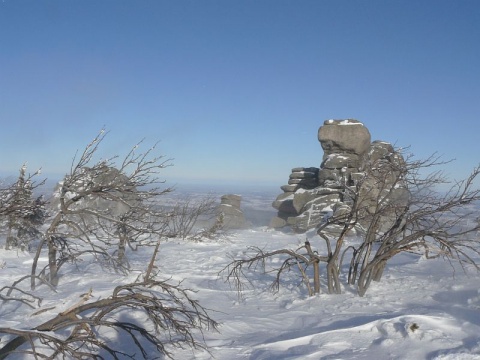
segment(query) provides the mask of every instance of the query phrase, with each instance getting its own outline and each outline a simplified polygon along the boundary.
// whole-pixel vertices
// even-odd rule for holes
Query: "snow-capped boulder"
[[[368,155],[369,161],[374,162],[383,158],[387,158],[390,154],[394,154],[395,152],[393,147],[390,143],[382,141],[376,140],[377,141],[373,141],[368,152]]]
[[[326,120],[323,126],[320,127],[318,133],[318,140],[320,141],[322,148],[327,155],[334,153],[350,153],[363,156],[370,147],[371,137],[369,130],[358,120],[350,119],[344,120]]]
[[[334,205],[341,201],[341,198],[339,194],[331,194],[327,195],[322,195],[309,201],[303,208],[301,213],[297,216],[287,218],[287,224],[291,226],[296,232],[303,233],[321,223],[327,214],[330,214]],[[315,226],[311,225],[315,224]]]
[[[293,194],[293,206],[299,215],[304,211],[307,204],[311,205],[313,200],[318,199],[326,199],[323,201],[328,201],[328,199],[340,199],[340,192],[336,189],[325,188],[321,187],[314,188],[316,189],[306,190],[302,189],[297,191]]]
[[[353,154],[335,153],[325,155],[320,167],[323,169],[340,169],[345,167],[350,168],[359,168],[361,164],[361,159],[359,155]]]

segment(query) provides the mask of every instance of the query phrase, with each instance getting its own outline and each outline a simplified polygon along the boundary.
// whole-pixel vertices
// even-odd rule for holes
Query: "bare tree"
[[[244,259],[235,259],[223,270],[227,272],[227,280],[233,282],[238,288],[244,281],[244,270],[260,263],[264,266],[266,258],[282,256],[281,266],[268,270],[276,273],[275,288],[279,283],[284,270],[296,264],[311,295],[320,291],[320,271],[318,265],[324,263],[327,293],[341,293],[342,262],[350,256],[347,279],[349,284],[357,286],[358,294],[363,297],[372,281],[380,281],[386,265],[391,258],[402,252],[410,252],[429,257],[441,256],[464,267],[471,266],[479,270],[478,255],[480,256],[479,221],[472,221],[478,214],[480,190],[474,186],[475,179],[479,178],[480,166],[475,168],[467,179],[454,183],[446,193],[439,191],[438,186],[448,184],[448,180],[441,171],[431,171],[446,163],[434,154],[426,160],[416,160],[408,155],[405,160],[398,150],[383,157],[367,159],[363,174],[354,181],[342,181],[344,205],[341,212],[335,212],[317,227],[317,232],[325,246],[307,241],[305,245],[296,250],[282,249],[265,253],[257,248]],[[357,240],[347,246],[347,240]],[[313,292],[310,283],[312,278],[314,285]],[[320,256],[321,248],[325,253]]]
[[[74,158],[70,171],[59,185],[55,198],[52,202],[56,206],[51,217],[51,221],[35,254],[31,272],[31,288],[35,287],[38,260],[46,245],[49,265],[37,274],[45,277],[55,287],[58,283],[58,271],[65,262],[75,260],[85,254],[93,255],[98,259],[113,266],[125,266],[125,247],[135,241],[139,244],[155,242],[158,237],[162,235],[168,220],[158,206],[159,197],[171,191],[171,188],[159,188],[165,182],[158,179],[159,172],[171,163],[163,157],[154,155],[155,146],[144,152],[138,152],[139,144],[135,145],[125,157],[119,161],[118,157],[103,160],[93,161],[107,132],[103,131],[87,146],[78,158]],[[116,248],[116,255],[111,251]]]
[[[234,285],[237,289],[240,295],[246,285],[244,279],[248,277],[245,270],[255,270],[259,268],[265,273],[274,273],[275,277],[270,287],[274,292],[279,290],[282,275],[291,270],[298,270],[301,275],[301,279],[307,288],[310,296],[320,292],[320,284],[319,261],[327,261],[327,257],[322,257],[312,251],[310,242],[306,241],[304,245],[296,249],[280,249],[268,252],[258,247],[251,247],[248,249],[251,254],[244,259],[235,259],[222,270],[221,273],[227,273],[226,280]],[[281,265],[276,265],[271,269],[267,269],[267,265],[266,260],[275,257],[281,257],[283,261],[277,262]],[[312,287],[311,280],[307,270],[311,266],[313,267],[314,277],[313,275],[314,282]]]
[[[159,244],[158,242],[144,277],[139,277],[135,282],[119,286],[114,289],[111,296],[90,302],[94,289],[85,294],[77,304],[61,312],[51,319],[31,329],[0,328],[0,332],[10,339],[0,350],[0,359],[5,359],[10,355],[25,354],[35,358],[67,358],[84,359],[127,358],[136,359],[154,354],[173,358],[172,348],[187,346],[194,348],[206,349],[202,336],[202,331],[209,328],[216,329],[218,324],[209,316],[206,309],[190,296],[190,290],[155,279],[155,275],[152,271]],[[113,339],[109,337],[109,329],[114,330],[116,335]],[[119,347],[118,336],[123,339]]]
[[[197,240],[204,238],[213,238],[219,235],[223,229],[223,216],[216,211],[218,204],[212,196],[208,196],[200,199],[194,199],[190,197],[186,197],[177,202],[170,211],[171,214],[168,228],[168,237],[176,237],[184,239]]]
[[[89,358],[93,359],[114,358],[147,358],[152,352],[160,356],[172,357],[172,348],[187,346],[206,349],[202,335],[202,330],[218,326],[206,311],[191,295],[191,291],[179,285],[156,279],[154,264],[161,240],[169,236],[173,219],[187,217],[185,234],[190,235],[197,219],[210,213],[212,202],[205,201],[195,206],[177,207],[170,211],[161,205],[161,197],[173,189],[161,187],[164,182],[158,179],[159,172],[169,165],[169,161],[153,155],[155,146],[145,152],[138,153],[138,144],[122,159],[115,157],[105,160],[94,160],[105,135],[103,130],[85,149],[79,157],[75,157],[70,171],[59,185],[51,202],[51,218],[34,257],[31,274],[20,278],[11,285],[0,288],[0,298],[1,302],[14,301],[34,308],[40,305],[42,299],[20,287],[20,283],[30,278],[32,291],[37,281],[45,283],[53,292],[58,284],[60,267],[65,263],[93,257],[117,268],[128,268],[126,249],[146,245],[156,246],[144,277],[139,276],[135,282],[116,287],[108,298],[91,301],[92,288],[78,303],[47,321],[31,329],[0,328],[2,339],[8,341],[0,350],[0,359],[19,353],[36,358]],[[43,251],[47,251],[48,263],[44,269],[37,270],[38,261]],[[117,336],[111,337],[112,331],[126,341],[127,346],[118,347]],[[10,214],[12,207],[2,206],[0,214]],[[39,309],[33,315],[53,309]],[[188,209],[182,214],[178,209]]]
[[[404,252],[411,252],[432,257],[440,256],[458,263],[463,267],[470,265],[480,271],[480,267],[475,257],[480,254],[480,240],[476,234],[480,228],[478,222],[472,220],[478,216],[478,209],[469,208],[479,206],[480,189],[476,188],[474,182],[480,173],[480,166],[476,167],[467,179],[454,183],[446,193],[439,192],[436,186],[447,184],[449,180],[440,172],[434,172],[424,177],[424,171],[443,164],[438,157],[433,156],[425,160],[414,160],[409,157],[401,167],[386,167],[380,171],[366,175],[378,181],[389,184],[384,193],[375,198],[376,207],[369,213],[362,212],[362,196],[357,196],[359,204],[353,214],[357,221],[368,220],[363,242],[358,247],[352,247],[353,252],[349,270],[349,283],[358,285],[359,295],[364,296],[372,280],[380,281],[387,262],[395,255]],[[395,192],[403,188],[410,195],[399,202]],[[367,179],[358,184],[356,188],[359,194]],[[386,175],[394,180],[389,183],[385,180]]]

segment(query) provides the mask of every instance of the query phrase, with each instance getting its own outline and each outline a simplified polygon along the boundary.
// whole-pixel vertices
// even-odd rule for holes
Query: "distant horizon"
[[[178,193],[202,192],[203,193],[239,193],[239,194],[264,192],[272,195],[281,193],[280,187],[288,181],[288,173],[285,180],[277,183],[256,181],[252,180],[248,181],[235,181],[213,180],[204,179],[200,180],[184,179],[165,179],[164,183],[159,185],[166,188],[171,187]],[[47,181],[41,188],[41,192],[53,190],[57,183],[62,180],[66,173],[62,175],[58,174],[45,174],[41,173],[34,179],[37,184],[45,180]],[[9,182],[13,182],[18,178],[18,173],[7,173],[0,171],[0,181],[5,180]]]

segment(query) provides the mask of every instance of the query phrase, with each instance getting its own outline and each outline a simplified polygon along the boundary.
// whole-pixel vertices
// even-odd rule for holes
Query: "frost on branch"
[[[9,339],[0,351],[0,359],[4,359],[12,355],[23,354],[38,358],[113,359],[126,358],[137,359],[163,355],[173,359],[172,349],[187,346],[194,348],[206,349],[203,339],[202,332],[209,329],[215,330],[218,324],[209,316],[206,309],[190,296],[191,291],[164,281],[156,280],[151,271],[158,245],[144,278],[139,277],[135,282],[115,287],[110,297],[94,300],[95,288],[88,293],[75,305],[31,329],[19,329],[0,327],[2,340]]]
[[[75,157],[69,174],[58,185],[51,206],[51,220],[48,227],[44,233],[33,262],[31,276],[31,287],[35,288],[35,276],[44,276],[54,287],[58,284],[60,267],[66,262],[75,261],[85,255],[91,255],[99,261],[118,270],[128,269],[128,261],[125,255],[128,247],[135,249],[138,245],[154,244],[159,237],[163,236],[169,218],[158,205],[162,195],[169,193],[173,189],[162,186],[164,182],[159,179],[160,172],[171,163],[163,157],[154,155],[155,146],[144,152],[138,152],[138,144],[122,158],[115,156],[111,159],[94,161],[97,152],[107,132],[103,131],[86,147],[79,157]],[[46,247],[49,264],[43,269],[37,270],[38,260]]]

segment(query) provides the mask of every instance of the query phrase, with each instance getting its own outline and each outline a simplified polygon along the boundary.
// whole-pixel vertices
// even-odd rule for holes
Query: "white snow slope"
[[[220,325],[218,331],[205,331],[203,335],[210,352],[187,349],[173,351],[175,359],[353,359],[480,359],[480,277],[473,271],[465,273],[442,259],[430,260],[410,254],[399,255],[388,265],[381,283],[374,283],[364,297],[359,297],[352,286],[344,285],[341,295],[321,294],[310,298],[296,273],[290,272],[283,281],[278,293],[272,293],[269,288],[274,275],[251,272],[249,278],[254,286],[247,289],[241,298],[219,273],[230,261],[229,255],[237,258],[244,257],[248,246],[258,246],[266,249],[295,248],[305,240],[305,236],[285,233],[259,226],[250,229],[237,231],[218,241],[193,242],[171,240],[162,244],[157,263],[162,275],[174,283],[183,280],[183,286],[198,291],[192,296],[210,310],[210,314]],[[49,319],[78,301],[80,295],[92,288],[94,299],[108,296],[113,286],[134,279],[147,263],[151,248],[129,253],[134,272],[126,277],[103,270],[96,264],[85,262],[78,266],[64,267],[57,294],[44,287],[38,287],[43,299],[41,308],[56,307],[39,315],[31,316],[36,310],[11,302],[0,303],[0,327],[29,328]],[[0,249],[0,289],[29,272],[31,254]],[[321,246],[320,240],[311,239],[312,245]],[[0,348],[8,340],[5,336],[0,341]]]

